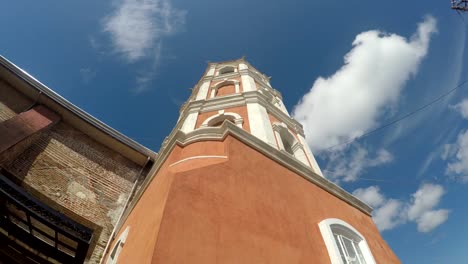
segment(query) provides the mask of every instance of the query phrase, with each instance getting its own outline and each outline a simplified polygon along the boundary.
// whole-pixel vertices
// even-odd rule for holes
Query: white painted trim
[[[213,76],[215,72],[215,67],[216,69],[215,65],[209,65],[209,69],[206,74],[206,76]]]
[[[183,132],[187,133],[194,130],[196,125],[197,117],[198,119],[198,112],[190,112],[185,119],[181,129]]]
[[[234,65],[223,65],[222,67],[218,68],[217,73],[217,75],[222,75],[231,73],[235,73],[239,71],[238,70],[236,66]],[[233,72],[231,72],[221,73],[222,70],[226,68],[232,68],[233,70]]]
[[[237,80],[228,79],[224,79],[224,80],[218,82],[211,87],[211,94],[210,99],[215,97],[218,90],[218,89],[223,87],[227,84],[234,84],[235,88],[235,92],[236,94],[240,92],[240,82]]]
[[[211,81],[209,80],[205,80],[201,85],[199,89],[195,100],[203,100],[207,99],[208,92]]]
[[[180,130],[181,124],[178,123],[162,146],[158,156],[151,170],[147,175],[142,185],[120,220],[116,225],[116,230],[119,230],[137,204],[147,188],[154,179],[176,145],[184,147],[197,142],[204,141],[223,141],[229,134],[250,147],[258,151],[267,157],[292,171],[303,178],[334,196],[344,201],[365,214],[371,217],[372,208],[346,191],[338,185],[315,173],[307,166],[283,152],[259,139],[248,132],[238,127],[230,122],[224,122],[221,127],[209,127],[202,129],[198,129],[186,134]]]
[[[309,147],[303,136],[299,134],[297,134],[297,136],[299,140],[304,147],[304,151],[312,168],[313,171],[317,174],[323,177],[324,177],[320,167]]]
[[[331,225],[339,225],[344,227],[352,232],[362,240],[358,244],[360,249],[363,254],[367,264],[376,264],[375,260],[369,248],[364,236],[352,226],[344,221],[336,218],[331,218],[323,220],[319,224],[319,228],[321,232],[323,238],[332,264],[347,264],[342,261],[338,247],[331,228]]]
[[[248,103],[258,103],[267,109],[267,111],[280,121],[285,123],[290,128],[294,130],[294,132],[299,134],[303,136],[304,132],[301,124],[270,103],[269,102],[267,97],[258,91],[252,91],[250,92],[245,92],[228,96],[216,97],[211,99],[207,101],[202,100],[196,101],[192,101],[185,105],[182,110],[181,115],[185,115],[189,112],[194,111],[199,111],[200,113],[207,112],[216,111],[220,109],[223,109],[246,105]]]
[[[277,147],[275,138],[273,133],[273,129],[269,119],[268,113],[266,109],[261,105],[257,103],[247,103],[247,111],[249,122],[251,134],[257,137],[272,146]]]
[[[109,250],[109,254],[107,258],[106,264],[114,264],[118,263],[118,258],[123,248],[123,245],[125,245],[126,239],[127,239],[130,228],[130,226],[127,226],[126,228],[121,234],[118,239],[115,243],[114,246],[110,252]],[[115,257],[111,258],[112,251],[113,253],[115,249],[116,251]]]
[[[228,157],[228,156],[210,155],[202,155],[198,156],[194,156],[186,158],[183,159],[173,163],[168,166],[171,167],[190,160],[197,159],[212,158],[227,159]]]
[[[254,91],[256,91],[257,90],[255,82],[253,78],[246,71],[245,73],[241,72],[241,79],[243,87],[243,92]]]
[[[243,128],[243,119],[239,114],[232,112],[224,112],[224,110],[220,110],[218,113],[206,119],[201,125],[201,127],[207,127],[211,126],[209,125],[211,121],[221,117],[227,116],[231,116],[234,117],[234,122],[238,127]]]

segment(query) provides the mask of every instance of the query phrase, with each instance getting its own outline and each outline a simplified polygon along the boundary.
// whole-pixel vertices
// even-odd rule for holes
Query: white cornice
[[[258,103],[265,107],[267,111],[280,121],[285,123],[291,129],[304,137],[304,131],[302,126],[299,122],[292,118],[275,106],[271,104],[266,96],[258,91],[251,91],[242,93],[219,97],[215,97],[207,100],[201,100],[188,102],[184,108],[184,112],[181,113],[180,123],[184,121],[186,116],[189,112],[194,112],[198,111],[202,113],[205,112],[215,111],[228,108],[246,105],[246,103]]]
[[[164,163],[175,146],[178,145],[183,147],[196,142],[205,141],[223,141],[229,135],[234,137],[290,170],[307,180],[366,214],[370,216],[373,209],[337,185],[323,177],[313,172],[310,168],[291,156],[273,147],[230,122],[225,122],[219,127],[210,127],[198,129],[186,134],[181,131],[174,131],[167,139],[162,147],[156,160],[152,168],[139,191],[135,196],[121,220],[118,224],[119,228],[126,219],[137,203]]]

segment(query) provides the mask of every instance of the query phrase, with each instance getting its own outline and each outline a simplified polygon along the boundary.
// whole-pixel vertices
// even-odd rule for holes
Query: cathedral
[[[157,153],[150,150],[103,123],[66,100],[4,57],[0,58],[0,263],[204,263],[273,263],[390,264],[401,262],[381,236],[371,217],[372,208],[325,177],[306,142],[302,125],[290,116],[278,91],[272,87],[268,78],[244,59],[209,64],[186,103],[182,105],[177,123]]]

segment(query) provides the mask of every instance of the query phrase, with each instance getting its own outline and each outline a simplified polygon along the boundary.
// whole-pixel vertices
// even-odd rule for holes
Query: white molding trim
[[[223,141],[228,135],[232,136],[297,174],[305,179],[321,188],[337,198],[342,200],[369,216],[371,216],[372,208],[334,183],[315,173],[310,168],[294,158],[259,139],[246,131],[229,122],[225,122],[219,127],[209,127],[202,129],[198,129],[186,134],[180,130],[180,123],[175,127],[163,145],[151,171],[146,175],[150,175],[143,182],[141,187],[129,205],[120,222],[116,224],[118,230],[125,221],[149,185],[153,180],[171,152],[176,145],[183,147],[201,141]]]
[[[237,65],[235,64],[226,64],[222,66],[217,69],[217,76],[219,76],[231,73],[237,73],[238,71]],[[221,73],[222,70],[226,68],[230,68],[233,69],[233,72],[231,72]]]
[[[114,246],[110,252],[109,250],[109,254],[107,258],[106,264],[114,264],[118,263],[118,258],[123,248],[123,245],[125,245],[126,239],[127,239],[130,228],[130,226],[127,226],[126,228],[121,234],[118,239],[115,243]],[[115,251],[116,252],[113,258],[111,258],[111,254]]]
[[[258,103],[253,103],[247,102],[247,112],[251,134],[257,137],[267,143],[276,148],[277,146],[272,126],[269,118],[268,113],[265,107]]]
[[[235,88],[235,92],[236,94],[240,93],[240,83],[238,80],[228,79],[227,78],[223,80],[218,82],[211,87],[211,94],[210,99],[215,98],[218,89],[223,87],[227,84],[234,84]]]
[[[216,111],[220,109],[224,109],[229,108],[240,106],[244,106],[248,103],[258,103],[267,109],[267,111],[280,121],[285,123],[291,129],[295,132],[304,136],[304,132],[301,124],[297,121],[292,118],[287,114],[277,107],[271,104],[266,96],[258,91],[252,91],[250,92],[245,92],[237,94],[226,96],[211,98],[208,100],[204,100],[192,101],[185,105],[183,111],[180,115],[186,115],[187,112],[194,111],[205,112]]]
[[[215,158],[223,159],[227,159],[228,157],[228,156],[210,155],[199,155],[201,156],[196,156],[188,157],[173,163],[168,166],[171,167],[187,161],[195,159]]]
[[[220,110],[218,114],[213,115],[206,119],[201,125],[201,127],[209,127],[210,122],[216,119],[221,117],[228,116],[234,117],[234,122],[238,127],[243,128],[243,119],[239,114],[232,112],[224,112],[224,110]]]
[[[359,236],[361,240],[358,245],[365,259],[367,264],[376,264],[375,260],[372,254],[364,236],[357,230],[352,226],[346,222],[342,220],[335,218],[331,218],[323,220],[319,224],[319,228],[323,238],[332,264],[347,264],[342,261],[338,247],[331,228],[331,225],[339,225],[344,227],[352,231],[355,235]]]

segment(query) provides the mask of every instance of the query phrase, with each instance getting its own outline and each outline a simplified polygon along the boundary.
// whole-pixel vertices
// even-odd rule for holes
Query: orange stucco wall
[[[401,263],[381,237],[371,217],[367,215],[292,172],[236,139],[228,135],[224,142],[198,142],[182,148],[176,147],[154,179],[122,227],[130,226],[130,231],[118,263],[331,263],[318,226],[319,222],[327,218],[338,218],[350,224],[360,232],[366,239],[377,263]],[[195,159],[168,166],[185,157],[202,155],[201,149],[209,151],[208,155],[228,156],[228,158],[205,158]]]
[[[223,110],[226,112],[233,112],[239,114],[243,119],[243,129],[249,132],[250,132],[250,125],[248,119],[247,107],[245,106],[239,106],[241,107],[237,107],[227,108]],[[212,111],[208,112],[200,113],[197,119],[196,126],[194,127],[199,128],[204,121],[208,118],[214,115],[218,115],[218,111]]]

